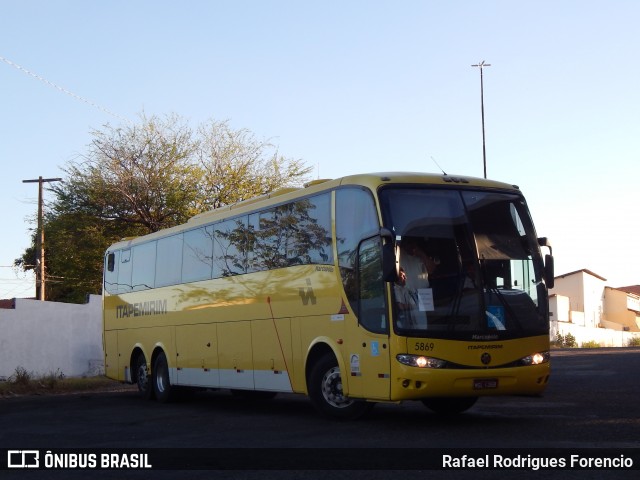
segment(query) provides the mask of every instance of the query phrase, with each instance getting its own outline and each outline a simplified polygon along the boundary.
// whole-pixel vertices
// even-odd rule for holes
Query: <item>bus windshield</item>
[[[548,333],[548,307],[545,300],[542,263],[533,226],[524,200],[519,194],[491,191],[431,189],[407,187],[381,189],[380,195],[385,225],[394,232],[399,263],[398,279],[393,285],[394,327],[399,334],[439,338],[504,339]]]

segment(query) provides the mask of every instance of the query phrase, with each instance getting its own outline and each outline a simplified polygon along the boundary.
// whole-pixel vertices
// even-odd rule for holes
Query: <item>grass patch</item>
[[[49,373],[49,374],[37,376],[22,367],[17,367],[14,373],[8,378],[0,382],[0,398],[12,397],[20,395],[34,395],[59,394],[90,391],[109,390],[113,390],[127,387],[121,383],[103,376],[87,377],[75,377],[69,378],[59,371]]]

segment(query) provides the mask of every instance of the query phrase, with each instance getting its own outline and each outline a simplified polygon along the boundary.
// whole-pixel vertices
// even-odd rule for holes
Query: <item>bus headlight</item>
[[[447,362],[443,360],[424,356],[408,354],[398,354],[396,358],[402,364],[409,366],[421,368],[444,368]]]
[[[519,364],[524,366],[535,365],[539,365],[544,363],[548,363],[550,360],[550,351],[542,351],[544,352],[535,353],[520,359]]]

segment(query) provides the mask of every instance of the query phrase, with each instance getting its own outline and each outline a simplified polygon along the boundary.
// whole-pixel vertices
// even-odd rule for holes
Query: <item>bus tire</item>
[[[341,374],[337,361],[333,354],[326,354],[318,360],[311,370],[308,379],[308,390],[311,402],[318,411],[325,416],[339,419],[350,420],[361,417],[373,407],[373,403],[368,403],[364,401],[351,399],[343,394]]]
[[[431,398],[423,399],[422,401],[425,406],[437,414],[446,415],[455,415],[464,412],[473,406],[479,398],[477,397],[447,397],[443,398]]]
[[[154,398],[154,389],[149,374],[146,361],[144,354],[139,352],[134,361],[133,367],[136,377],[136,382],[139,394],[142,398],[149,400]]]
[[[167,403],[173,401],[175,396],[175,387],[172,386],[170,382],[168,362],[164,352],[160,352],[154,362],[152,373],[153,383],[153,389],[157,400],[161,403]]]

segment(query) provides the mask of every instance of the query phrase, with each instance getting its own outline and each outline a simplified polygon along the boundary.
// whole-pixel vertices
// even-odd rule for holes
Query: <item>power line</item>
[[[21,279],[15,278],[17,279],[0,279],[0,289],[3,293],[0,294],[0,298],[5,298],[22,297],[30,291],[33,291],[34,280],[29,278]]]
[[[133,124],[130,120],[120,115],[115,113],[104,107],[94,102],[72,92],[46,79],[38,74],[31,71],[21,66],[2,56],[0,56],[0,60],[22,72],[59,91],[78,100],[114,117],[126,122],[128,124]]]

